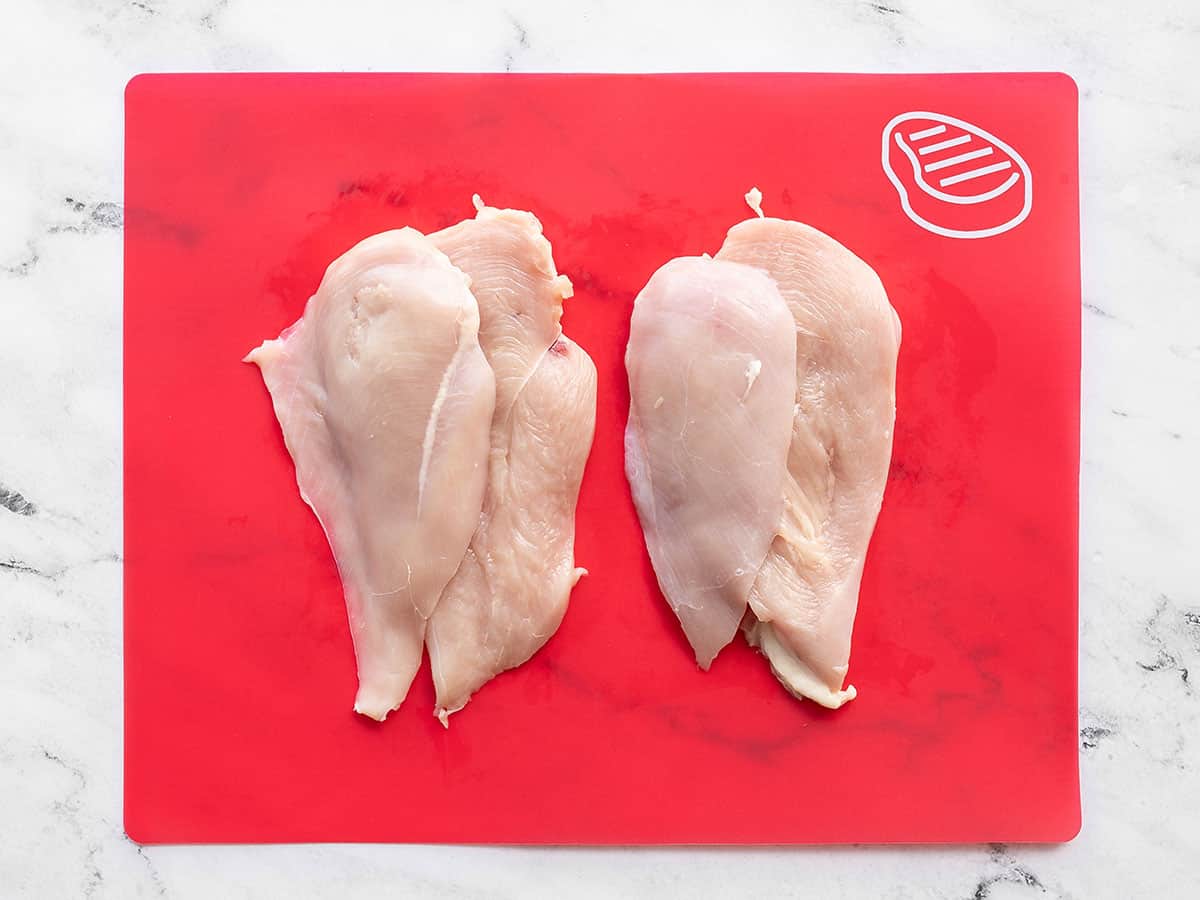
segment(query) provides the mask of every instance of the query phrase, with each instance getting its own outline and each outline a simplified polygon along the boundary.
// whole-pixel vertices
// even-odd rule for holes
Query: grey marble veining
[[[1188,897],[1200,894],[1200,522],[1194,512],[1200,489],[1200,233],[1193,218],[1200,182],[1200,8],[1191,0],[1142,4],[1064,0],[981,3],[926,0],[691,3],[685,15],[668,3],[426,3],[362,2],[278,4],[246,0],[9,0],[0,10],[0,664],[0,895],[19,897],[210,897],[398,895],[407,897],[652,896],[1029,898]],[[1079,839],[1063,847],[849,848],[785,850],[553,849],[376,846],[136,847],[121,828],[121,306],[122,86],[138,70],[496,70],[1067,70],[1080,84],[1084,268],[1080,742],[1085,823]]]

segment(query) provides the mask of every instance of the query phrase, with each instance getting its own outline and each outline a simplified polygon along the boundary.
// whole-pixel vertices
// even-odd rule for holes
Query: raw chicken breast
[[[632,404],[625,437],[626,471],[659,585],[679,619],[703,669],[732,640],[745,612],[749,590],[777,531],[782,507],[796,383],[794,322],[772,279],[752,267],[700,257],[672,259],[653,275],[635,301],[626,358]]]
[[[834,709],[855,696],[854,687],[843,687],[848,667],[851,637],[865,557],[880,507],[890,462],[895,411],[895,373],[902,328],[876,273],[846,248],[823,233],[797,222],[758,217],[732,227],[716,258],[755,267],[774,279],[796,322],[796,402],[779,532],[748,597],[756,621],[748,621],[747,638],[766,655],[775,674],[791,692]]]
[[[458,566],[477,525],[486,478],[490,425],[495,395],[495,380],[478,342],[479,313],[466,276],[421,233],[409,228],[370,236],[332,263],[299,321],[245,357],[260,367],[296,469],[299,489],[320,520],[331,545],[343,583],[359,673],[355,711],[380,720],[403,702],[420,662],[428,617]]]
[[[528,660],[556,631],[565,612],[571,590],[583,572],[574,563],[575,506],[595,424],[596,372],[589,355],[560,333],[563,300],[572,294],[569,279],[558,274],[539,221],[530,213],[479,206],[478,216],[430,236],[432,240],[471,280],[480,311],[480,342],[496,376],[496,405],[491,425],[489,478],[478,525],[457,573],[447,586],[430,623],[427,639],[437,695],[437,714],[444,724],[489,679]]]

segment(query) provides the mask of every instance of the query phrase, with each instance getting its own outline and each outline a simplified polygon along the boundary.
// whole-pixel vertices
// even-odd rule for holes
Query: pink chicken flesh
[[[380,720],[402,703],[420,663],[427,622],[477,528],[487,472],[490,426],[496,394],[494,377],[478,341],[479,313],[467,278],[426,236],[406,227],[367,238],[331,264],[299,321],[245,357],[259,366],[296,469],[297,486],[326,531],[343,583],[359,674],[355,711]]]
[[[795,343],[792,317],[773,280],[753,267],[701,257],[685,257],[668,262],[654,274],[635,300],[626,359],[632,401],[625,437],[626,471],[650,556],[663,594],[679,619],[701,667],[707,669],[715,656],[737,633],[754,579],[774,539],[782,510],[795,388]]]
[[[575,506],[594,431],[596,400],[596,370],[588,354],[561,333],[562,303],[572,294],[569,280],[556,272],[549,243],[532,213],[481,207],[476,217],[430,236],[432,241],[470,278],[480,315],[480,342],[496,378],[496,402],[491,424],[487,487],[472,538],[456,574],[445,588],[426,635],[437,696],[437,714],[444,725],[491,678],[528,660],[556,631],[565,613],[572,588],[584,572],[574,562]]]
[[[881,504],[890,464],[895,412],[895,376],[902,327],[876,274],[866,263],[828,236],[799,222],[757,217],[732,227],[716,258],[755,267],[776,282],[795,322],[796,393],[783,495],[783,513],[776,536],[750,592],[746,638],[764,653],[777,677],[793,693],[834,709],[857,695],[854,686],[844,686],[864,562]]]

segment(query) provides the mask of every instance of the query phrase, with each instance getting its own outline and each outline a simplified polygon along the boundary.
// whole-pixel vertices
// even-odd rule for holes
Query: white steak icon
[[[941,236],[967,239],[989,237],[1011,230],[1027,218],[1032,208],[1032,179],[1028,164],[1010,145],[971,123],[935,112],[913,111],[895,116],[884,128],[882,138],[882,166],[898,193],[904,213],[919,226]]]

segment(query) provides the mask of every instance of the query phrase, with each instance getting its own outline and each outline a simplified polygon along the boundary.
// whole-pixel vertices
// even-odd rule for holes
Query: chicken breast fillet
[[[730,228],[717,259],[753,266],[775,281],[795,320],[796,398],[779,531],[748,595],[754,619],[747,621],[746,638],[766,655],[775,674],[791,692],[834,709],[855,696],[854,686],[844,687],[864,560],[881,505],[890,463],[895,412],[895,376],[902,327],[878,277],[870,267],[831,237],[798,222],[758,217]]]
[[[404,700],[421,659],[426,623],[477,527],[485,484],[496,381],[478,342],[479,313],[467,278],[426,236],[406,227],[367,238],[332,263],[299,321],[245,357],[260,367],[296,471],[300,495],[313,508],[329,540],[343,584],[359,674],[355,711],[381,721]]]
[[[658,582],[704,669],[735,635],[746,609],[749,591],[775,536],[782,511],[796,382],[794,322],[779,291],[769,276],[749,266],[701,257],[675,258],[657,271],[635,300],[626,359],[632,404],[625,436],[626,472]]]
[[[432,241],[470,278],[480,312],[480,342],[496,377],[496,403],[490,431],[489,477],[478,523],[457,573],[446,587],[426,636],[437,694],[437,714],[444,724],[489,679],[528,660],[556,631],[566,611],[570,592],[584,571],[574,565],[575,507],[594,429],[596,405],[596,370],[587,353],[561,334],[562,302],[571,295],[570,281],[556,271],[549,244],[535,215],[481,206],[476,217],[430,236]]]

